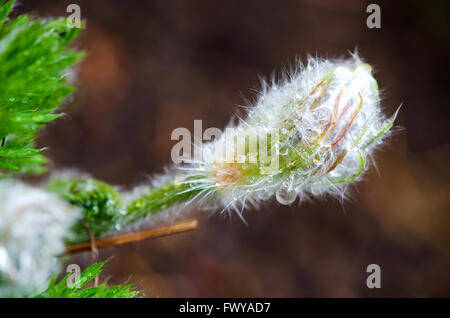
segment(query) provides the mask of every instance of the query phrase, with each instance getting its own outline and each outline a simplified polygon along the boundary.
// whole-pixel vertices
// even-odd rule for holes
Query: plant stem
[[[105,248],[109,247],[122,245],[128,243],[139,241],[151,238],[155,238],[174,234],[189,231],[194,229],[198,226],[198,222],[196,219],[184,222],[168,226],[165,226],[153,229],[145,230],[137,232],[129,233],[122,234],[98,240],[96,240],[96,248]],[[90,242],[84,242],[67,246],[65,254],[72,254],[90,250],[92,246]]]
[[[98,259],[98,251],[95,237],[94,236],[90,230],[90,229],[87,223],[83,220],[82,219],[82,223],[86,230],[90,238],[90,244],[92,255],[92,259],[93,263],[97,263]],[[99,275],[97,275],[94,280],[94,286],[97,287],[99,283]]]
[[[92,240],[91,235],[86,231],[86,227],[82,222],[86,223],[93,237],[98,238],[106,235],[110,235],[130,225],[151,215],[188,201],[198,194],[201,190],[190,182],[181,184],[175,181],[167,183],[159,187],[149,187],[138,196],[129,202],[124,198],[123,194],[107,184],[96,179],[62,178],[53,180],[48,186],[49,190],[56,193],[71,204],[81,209],[82,213],[82,219],[73,226],[71,231],[73,235],[68,238],[67,244],[75,244]]]

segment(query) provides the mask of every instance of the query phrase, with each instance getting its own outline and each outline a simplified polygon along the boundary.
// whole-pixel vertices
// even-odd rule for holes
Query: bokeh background
[[[365,180],[352,190],[352,199],[342,204],[335,200],[295,203],[290,208],[272,202],[258,212],[246,212],[247,227],[236,217],[228,218],[215,214],[193,213],[200,221],[199,229],[191,232],[103,250],[100,258],[110,260],[102,277],[113,283],[132,282],[149,297],[197,296],[352,297],[389,297],[450,296],[450,147],[448,130],[449,120],[449,1],[375,1],[381,8],[381,29],[368,29],[366,7],[370,2],[347,0],[148,1],[76,0],[64,1],[22,0],[15,13],[32,11],[41,16],[64,16],[69,3],[78,3],[88,26],[77,44],[89,53],[78,69],[77,93],[63,106],[67,116],[57,121],[44,131],[39,142],[47,147],[52,169],[76,168],[102,180],[128,188],[141,182],[170,162],[170,150],[176,142],[170,140],[171,131],[179,126],[193,130],[194,119],[202,119],[204,127],[224,127],[244,98],[254,96],[249,88],[258,88],[258,75],[267,76],[309,53],[324,57],[343,57],[356,48],[373,67],[384,97],[383,106],[389,115],[403,102],[397,124],[403,128],[376,157],[379,174],[372,168],[367,174]],[[382,289],[367,289],[366,284],[366,266],[373,263],[381,265]],[[87,252],[70,260],[85,267],[91,262]]]

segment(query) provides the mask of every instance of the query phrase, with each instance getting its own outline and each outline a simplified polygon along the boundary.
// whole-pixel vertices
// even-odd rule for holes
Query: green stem
[[[182,203],[187,202],[201,192],[202,190],[197,187],[194,182],[185,181],[184,183],[173,182],[165,184],[161,187],[149,187],[140,195],[131,201],[125,200],[123,194],[104,182],[93,179],[67,178],[53,180],[48,186],[49,190],[57,194],[71,204],[79,207],[82,212],[82,219],[74,225],[72,230],[67,240],[67,244],[71,244],[90,240],[82,221],[86,222],[93,235],[97,238],[106,234],[122,229],[126,226],[131,224],[148,216]]]

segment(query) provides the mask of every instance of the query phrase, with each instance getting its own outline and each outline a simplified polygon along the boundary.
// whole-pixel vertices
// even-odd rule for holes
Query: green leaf
[[[92,233],[97,237],[103,234],[113,231],[123,216],[121,212],[123,200],[122,196],[119,192],[109,185],[101,181],[93,179],[67,178],[56,179],[49,183],[47,188],[51,191],[57,194],[71,204],[79,207],[82,212],[82,216],[84,220],[88,225]],[[72,230],[73,236],[70,242],[88,241],[89,237],[82,223],[77,222]]]
[[[98,286],[86,287],[87,284],[100,274],[105,263],[103,262],[93,264],[81,273],[79,279],[79,287],[69,287],[66,280],[73,274],[71,273],[67,274],[60,282],[56,282],[57,278],[56,275],[49,280],[46,290],[37,294],[32,296],[35,298],[138,298],[143,297],[143,293],[135,290],[131,284],[123,285],[107,286],[105,282]]]
[[[45,171],[45,158],[35,146],[35,140],[38,133],[47,123],[60,116],[54,113],[64,98],[68,96],[74,89],[68,85],[68,76],[71,66],[83,57],[83,53],[77,52],[68,47],[78,35],[82,29],[67,27],[65,18],[45,20],[30,19],[28,15],[22,15],[11,21],[4,23],[15,1],[9,1],[0,6],[0,173],[5,174],[12,171],[18,173],[41,173]]]
[[[2,26],[4,21],[8,15],[11,10],[14,3],[14,2],[15,1],[11,0],[7,2],[0,7],[0,30]]]

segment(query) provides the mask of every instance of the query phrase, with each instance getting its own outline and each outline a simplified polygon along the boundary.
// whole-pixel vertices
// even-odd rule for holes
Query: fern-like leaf
[[[87,284],[100,274],[105,263],[103,262],[93,264],[81,273],[79,279],[79,287],[69,287],[67,281],[71,274],[67,274],[61,281],[57,282],[57,277],[55,276],[49,281],[47,289],[45,291],[35,295],[32,297],[39,298],[138,298],[143,297],[143,293],[139,291],[134,291],[132,284],[108,286],[104,282],[98,286],[88,287],[84,288]]]
[[[5,23],[14,1],[9,1],[0,6],[0,175],[13,172],[20,173],[40,173],[45,171],[45,157],[41,154],[41,150],[35,148],[35,139],[38,131],[45,124],[60,116],[54,112],[64,98],[72,92],[72,88],[68,84],[68,76],[72,65],[84,55],[67,47],[77,36],[82,29],[68,27],[64,18],[49,20],[35,20],[24,14],[9,22]]]

